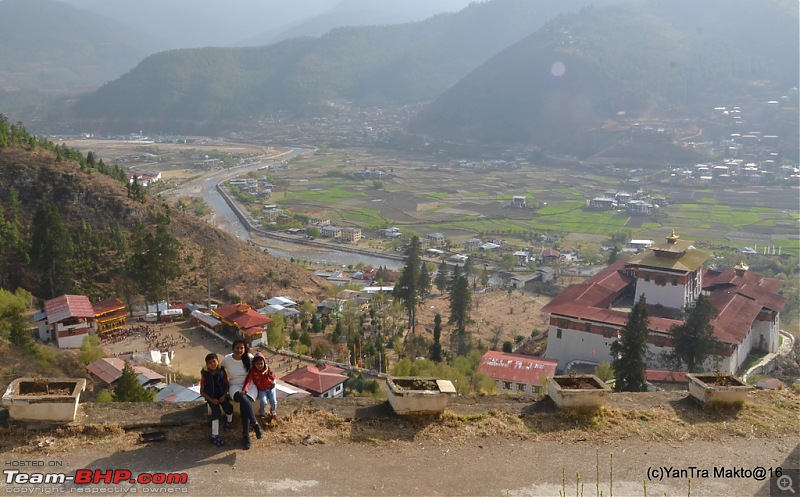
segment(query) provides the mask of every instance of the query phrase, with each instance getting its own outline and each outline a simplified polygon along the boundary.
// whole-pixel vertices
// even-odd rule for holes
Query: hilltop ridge
[[[73,291],[88,294],[92,299],[122,297],[119,277],[123,265],[114,241],[129,239],[137,222],[151,227],[159,216],[169,217],[169,231],[181,243],[180,256],[181,276],[170,282],[169,295],[172,300],[205,302],[207,298],[206,268],[203,262],[203,248],[209,250],[208,263],[213,297],[227,300],[238,298],[253,303],[258,303],[259,294],[268,296],[290,294],[297,299],[318,297],[327,285],[288,261],[276,258],[193,216],[178,211],[159,199],[147,196],[144,202],[138,202],[128,195],[124,183],[96,171],[85,171],[74,161],[59,161],[52,152],[38,148],[32,150],[18,145],[0,148],[0,205],[6,207],[11,189],[16,190],[21,206],[22,225],[32,228],[34,213],[41,204],[51,202],[56,205],[68,229],[79,239],[73,267],[76,273]],[[11,255],[3,252],[0,256],[0,270],[9,272],[2,280],[24,286],[24,282],[36,281],[31,270],[27,265],[18,266],[8,259]],[[95,241],[80,243],[80,233]]]

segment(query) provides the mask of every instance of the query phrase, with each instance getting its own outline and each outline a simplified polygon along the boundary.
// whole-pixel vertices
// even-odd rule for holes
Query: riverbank
[[[305,238],[299,235],[293,235],[265,229],[246,212],[236,200],[232,198],[226,188],[221,183],[216,185],[219,193],[251,236],[256,235],[287,244],[298,245],[317,248],[333,252],[343,252],[361,255],[372,258],[385,259],[394,263],[401,262],[405,259],[402,254],[387,252],[339,243],[332,243]],[[268,242],[258,245],[269,247]]]

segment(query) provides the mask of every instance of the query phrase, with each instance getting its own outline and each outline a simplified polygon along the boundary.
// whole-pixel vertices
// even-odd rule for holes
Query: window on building
[[[590,323],[586,323],[585,326],[585,331],[587,332],[591,332],[591,325]]]
[[[561,329],[557,329],[557,339],[561,339],[562,337],[562,331]]]
[[[503,382],[503,389],[506,390],[510,391],[511,389],[511,382]]]
[[[644,278],[645,281],[648,282],[650,281],[650,277],[649,273],[645,273]]]
[[[678,282],[678,281],[677,277],[673,277],[672,280],[672,286],[677,286]]]

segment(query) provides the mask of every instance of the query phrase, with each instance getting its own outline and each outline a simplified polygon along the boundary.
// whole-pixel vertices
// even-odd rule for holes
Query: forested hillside
[[[557,13],[589,4],[586,0],[552,3],[523,0],[496,0],[492,2],[474,3],[457,14],[443,14],[422,22],[391,26],[336,29],[323,37],[294,39],[264,47],[232,49],[212,48],[164,52],[147,58],[134,70],[81,101],[76,107],[78,120],[96,129],[127,131],[145,126],[152,130],[189,132],[201,126],[234,127],[242,119],[281,110],[298,113],[330,111],[329,102],[348,101],[363,105],[404,104],[434,98],[488,58],[532,32]]]
[[[213,296],[227,301],[241,299],[257,304],[257,295],[317,296],[323,288],[317,281],[289,261],[274,258],[202,221],[172,209],[162,200],[151,197],[135,184],[129,184],[121,168],[108,165],[91,153],[84,156],[76,150],[31,136],[21,124],[13,125],[0,113],[0,288],[12,291],[21,286],[43,300],[66,293],[87,294],[93,301],[114,297],[124,298],[130,304],[163,299],[204,302],[208,296],[207,275],[211,281]]]
[[[693,117],[718,105],[735,105],[743,100],[765,102],[798,87],[798,7],[797,2],[749,0],[695,2],[681,0],[668,2],[648,1],[584,9],[577,14],[560,17],[537,32],[492,58],[438,98],[411,123],[412,132],[448,140],[500,144],[527,144],[584,156],[604,147],[612,132],[602,128],[606,119],[620,116],[672,118]]]

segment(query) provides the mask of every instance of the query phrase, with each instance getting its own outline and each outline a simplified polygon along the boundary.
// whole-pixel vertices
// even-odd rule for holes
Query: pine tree
[[[161,216],[157,221],[155,233],[148,232],[143,225],[138,225],[134,229],[131,258],[129,264],[131,271],[131,276],[139,291],[144,295],[147,302],[158,302],[166,297],[168,282],[181,274],[180,261],[180,243],[169,231],[169,220]]]
[[[421,262],[419,274],[418,293],[419,299],[422,300],[429,293],[431,284],[431,279],[428,270],[426,262]]]
[[[443,293],[447,290],[448,276],[449,270],[447,264],[443,261],[439,263],[437,272],[435,278],[435,283],[439,291]]]
[[[645,378],[647,343],[649,324],[649,318],[647,309],[646,298],[642,295],[632,309],[622,330],[620,338],[611,344],[611,352],[613,357],[612,366],[616,374],[615,390],[619,392],[641,392],[647,390]]]
[[[713,328],[712,321],[716,315],[716,310],[705,295],[701,294],[695,302],[686,308],[685,320],[682,324],[671,327],[669,331],[672,337],[673,345],[673,350],[665,355],[665,358],[673,370],[677,370],[684,364],[688,372],[701,372],[707,359],[716,355],[721,343],[713,334]]]
[[[70,290],[70,267],[69,260],[74,252],[74,248],[69,230],[62,219],[58,208],[50,202],[40,204],[35,214],[32,228],[31,245],[29,254],[32,268],[37,271],[42,279],[42,295],[51,298]]]
[[[467,326],[470,320],[469,315],[471,308],[471,293],[466,275],[462,275],[457,271],[452,284],[450,296],[450,315],[448,323],[454,326],[454,330],[451,337],[452,345],[456,354],[460,356],[466,355],[469,349],[469,336],[467,330]]]
[[[155,402],[155,393],[147,391],[144,387],[138,380],[138,376],[127,360],[123,369],[122,375],[116,383],[113,394],[113,398],[114,402]]]
[[[411,241],[406,256],[403,270],[397,285],[395,287],[394,294],[402,301],[403,305],[407,312],[408,322],[410,333],[414,335],[415,329],[415,324],[416,308],[419,301],[419,278],[421,259],[419,238],[415,235]]]
[[[434,317],[433,343],[430,350],[430,359],[435,362],[442,362],[442,349],[440,341],[441,335],[441,326],[442,320],[441,316],[438,312]]]

